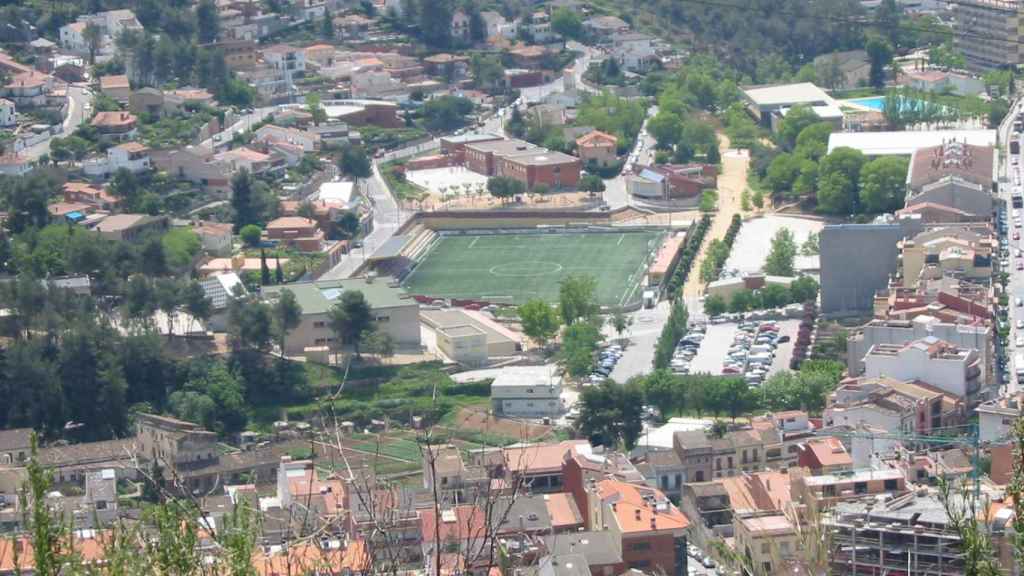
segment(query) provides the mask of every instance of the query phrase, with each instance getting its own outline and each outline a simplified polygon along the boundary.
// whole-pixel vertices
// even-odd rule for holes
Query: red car
[[[1020,271],[1024,270],[1024,262],[1020,261],[1018,261],[1017,266],[1017,270]]]
[[[729,366],[727,367],[723,367],[722,372],[724,374],[736,374],[740,373],[740,369]]]
[[[1014,240],[1018,240],[1020,239],[1020,235],[1019,231],[1015,230],[1014,230],[1013,234],[1013,238]]]

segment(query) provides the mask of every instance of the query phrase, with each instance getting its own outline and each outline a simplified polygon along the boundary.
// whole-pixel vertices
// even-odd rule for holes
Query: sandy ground
[[[733,215],[741,212],[741,194],[747,187],[747,179],[750,161],[749,150],[734,150],[729,148],[730,142],[725,133],[718,133],[723,166],[722,174],[718,178],[718,191],[719,197],[718,210],[708,234],[706,234],[699,254],[691,269],[684,291],[685,296],[700,296],[704,287],[699,272],[706,253],[706,248],[713,238],[723,238],[731,222]]]

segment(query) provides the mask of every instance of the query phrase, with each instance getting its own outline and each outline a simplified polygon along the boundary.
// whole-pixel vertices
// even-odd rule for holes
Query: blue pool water
[[[846,100],[849,102],[867,107],[879,111],[883,111],[884,108],[885,96],[875,96],[873,97],[868,97]]]

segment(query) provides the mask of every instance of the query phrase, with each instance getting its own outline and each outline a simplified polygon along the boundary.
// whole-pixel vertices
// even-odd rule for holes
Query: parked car
[[[791,338],[790,337],[789,335],[781,335],[777,341],[777,343],[782,343],[789,342]]]

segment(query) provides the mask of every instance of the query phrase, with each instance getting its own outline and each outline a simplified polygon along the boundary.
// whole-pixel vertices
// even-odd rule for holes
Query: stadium
[[[515,212],[499,215],[490,212],[475,218],[472,213],[422,214],[413,219],[373,257],[370,264],[378,275],[392,275],[412,295],[425,302],[443,300],[462,305],[475,303],[517,305],[536,297],[552,303],[558,300],[560,282],[572,275],[588,275],[597,281],[597,299],[603,307],[611,309],[631,309],[639,306],[646,287],[657,283],[672,265],[683,236],[669,238],[666,229],[615,222],[615,213],[543,213]],[[660,256],[668,243],[674,247],[668,257]]]

